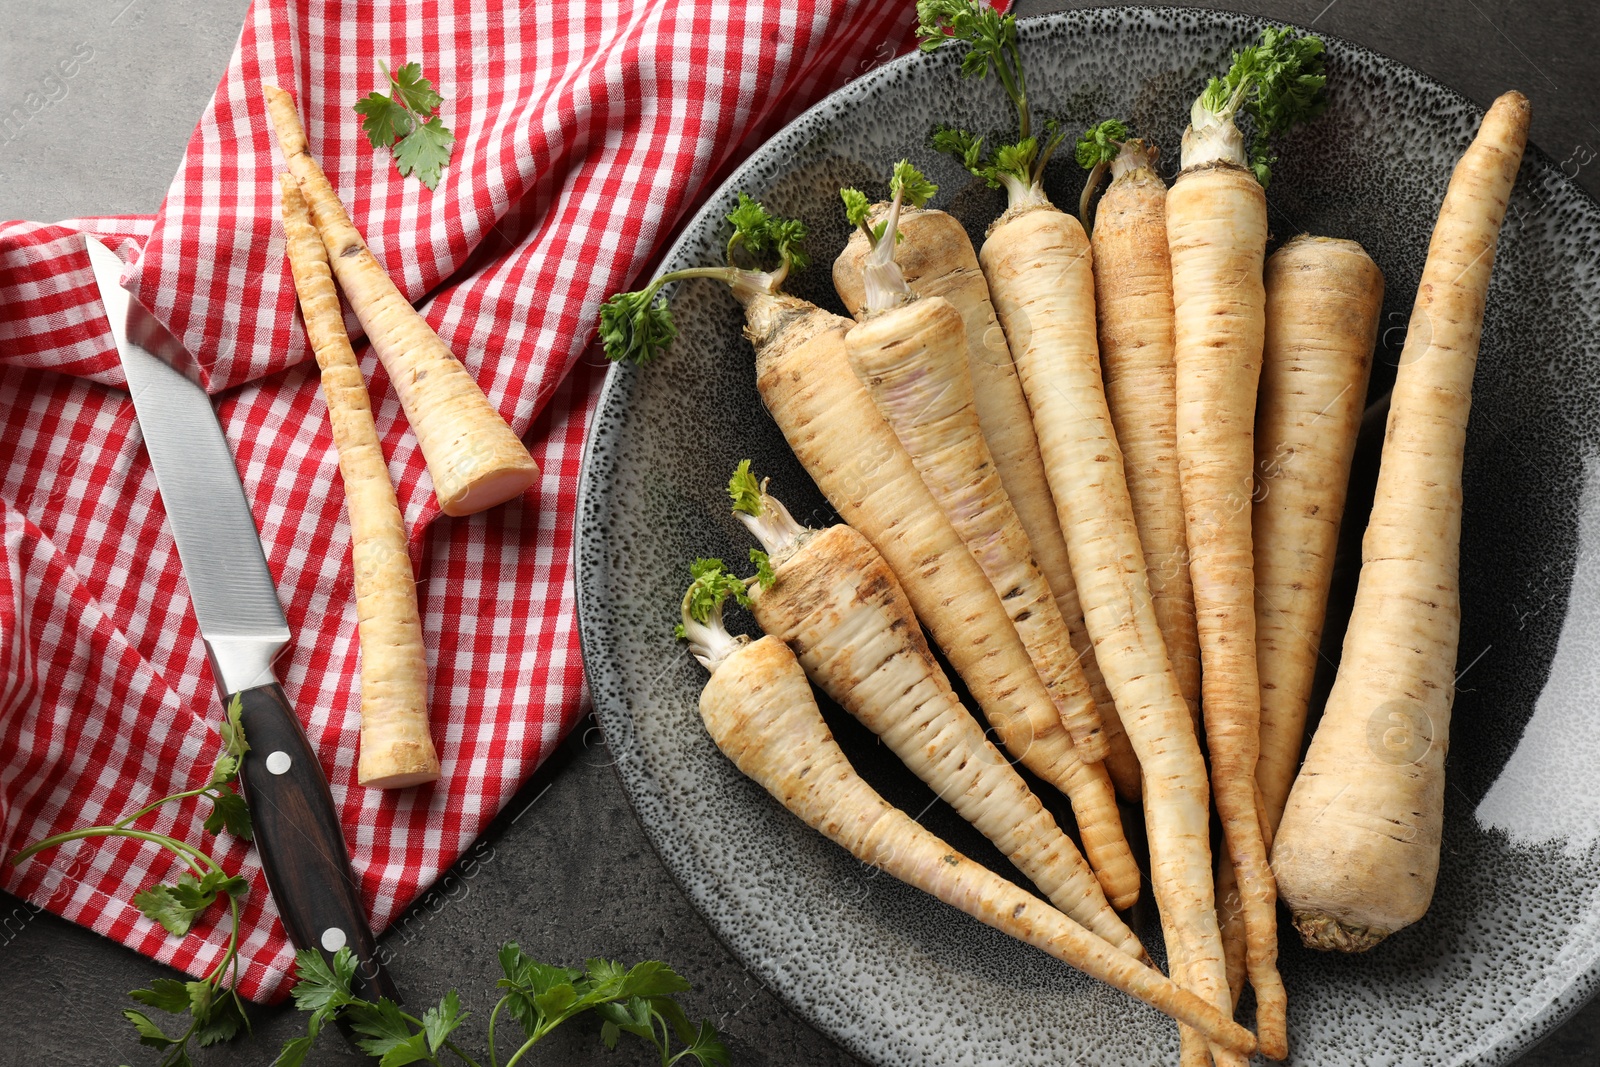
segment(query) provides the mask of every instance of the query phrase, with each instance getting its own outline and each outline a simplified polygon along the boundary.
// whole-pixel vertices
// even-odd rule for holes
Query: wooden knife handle
[[[242,759],[240,780],[252,817],[254,839],[271,893],[291,942],[299,949],[316,948],[330,961],[338,948],[348,944],[358,963],[351,991],[366,999],[399,998],[377,952],[374,936],[368,926],[337,813],[322,767],[280,685],[274,682],[227,696],[225,704],[237,696],[241,703],[241,720],[250,749]]]

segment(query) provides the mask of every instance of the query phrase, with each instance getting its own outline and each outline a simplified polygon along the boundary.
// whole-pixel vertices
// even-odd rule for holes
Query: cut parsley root
[[[1453,173],[1432,234],[1392,395],[1373,509],[1362,542],[1362,570],[1336,681],[1283,815],[1272,854],[1284,896],[1303,940],[1313,948],[1361,952],[1423,916],[1432,897],[1440,859],[1445,764],[1460,630],[1459,560],[1463,464],[1472,385],[1496,243],[1526,143],[1530,114],[1527,98],[1515,91],[1497,98]]]
[[[891,180],[892,204],[864,264],[865,320],[846,335],[845,344],[853,369],[916,467],[925,484],[988,578],[1053,700],[1081,760],[1092,764],[1104,758],[1108,746],[1096,705],[1054,596],[1035,562],[1033,549],[1000,479],[975,413],[965,325],[960,312],[940,296],[916,299],[894,261],[899,213],[903,198],[920,208],[935,188],[905,161],[900,161]],[[866,227],[866,199],[859,191],[844,190],[852,223]]]
[[[943,211],[901,205],[895,259],[908,286],[920,296],[945,298],[962,316],[966,327],[969,371],[976,414],[1002,484],[1033,549],[1035,562],[1048,582],[1094,700],[1108,745],[1103,763],[1120,797],[1135,803],[1141,794],[1138,765],[1094,656],[1071,571],[1066,546],[1040,454],[1029,408],[972,245],[963,224]],[[833,266],[833,283],[842,301],[859,319],[865,316],[864,262],[871,250],[870,231],[889,211],[886,201],[868,208],[866,225],[858,226]]]
[[[1189,712],[1154,613],[1127,483],[1103,389],[1095,330],[1095,300],[1089,241],[1079,221],[1051,206],[1040,185],[1043,153],[1028,132],[1025,95],[1013,91],[1022,138],[986,157],[981,142],[964,131],[942,130],[935,145],[953,153],[972,173],[1007,191],[1010,206],[991,228],[979,258],[1027,395],[1075,579],[1099,663],[1142,769],[1153,885],[1169,950],[1180,962],[1177,979],[1223,1013],[1231,1010],[1214,899],[1206,769]],[[923,23],[930,42],[943,43],[946,28],[973,46],[963,69],[1016,62],[1003,46],[1007,34],[963,34],[960,18],[980,20],[986,10],[972,0],[924,0],[919,9],[942,16]],[[1243,1064],[1235,1053],[1213,1046],[1218,1063]],[[973,54],[987,54],[991,59],[972,63]]]
[[[1258,44],[1237,51],[1224,78],[1213,78],[1193,104],[1182,144],[1182,169],[1166,199],[1166,216],[1173,291],[1178,471],[1185,513],[1189,562],[1202,662],[1202,701],[1213,791],[1229,858],[1235,870],[1246,937],[1245,965],[1257,998],[1258,1031],[1264,1056],[1278,1060],[1287,1056],[1286,994],[1277,970],[1276,887],[1267,852],[1255,778],[1260,742],[1260,692],[1257,666],[1251,510],[1255,456],[1253,434],[1265,325],[1263,266],[1268,230],[1264,185],[1270,176],[1270,138],[1318,114],[1323,106],[1322,42],[1269,28]],[[1257,134],[1248,152],[1234,117],[1243,110],[1254,119]]]
[[[878,868],[1010,936],[1027,943],[1201,1031],[1220,1046],[1245,1055],[1254,1049],[1254,1037],[1221,1012],[1036,898],[959,853],[881,797],[855,771],[831,735],[815,701],[806,674],[787,645],[771,634],[749,643],[729,635],[721,622],[723,600],[743,584],[722,571],[697,565],[695,581],[683,598],[681,632],[710,676],[698,702],[702,719],[715,744],[736,766],[805,823],[844,848],[862,862]]]
[[[289,94],[273,86],[264,86],[269,112],[287,165],[298,180],[338,281],[389,375],[426,460],[442,512],[455,516],[473,514],[521,495],[538,478],[538,467],[524,445],[483,393],[476,381],[399,290],[365,243],[316,160],[310,155],[300,117]]]
[[[405,527],[372,415],[368,393],[346,333],[326,252],[293,175],[283,174],[280,191],[287,254],[302,309],[307,334],[317,360],[342,477],[352,534],[351,552],[361,654],[361,732],[357,781],[371,788],[401,788],[438,779],[440,768],[429,730],[426,656]]]
[[[819,531],[801,527],[752,475],[745,460],[729,482],[735,514],[763,545],[754,555],[762,568],[750,596],[752,613],[764,631],[788,643],[813,682],[884,741],[909,769],[997,846],[1057,908],[1105,940],[1138,959],[1146,959],[1143,946],[1111,908],[1091,869],[1048,812],[959,701],[929,650],[908,600],[886,562],[862,535],[841,523]]]
[[[797,260],[803,225],[773,218],[743,195],[730,218],[735,227],[729,257],[743,249],[780,260],[772,273],[735,267],[697,268],[668,274],[640,292],[614,295],[602,308],[601,338],[611,359],[647,363],[673,335],[670,313],[656,295],[665,281],[707,277],[728,283],[745,308],[747,337],[756,348],[757,386],[770,413],[808,473],[847,523],[862,533],[887,560],[917,613],[968,687],[1007,752],[1070,797],[1086,855],[1114,904],[1127,905],[1138,891],[1139,873],[1125,838],[1110,781],[1101,765],[1083,765],[996,594],[940,509],[850,367],[842,337],[852,323],[778,290]]]

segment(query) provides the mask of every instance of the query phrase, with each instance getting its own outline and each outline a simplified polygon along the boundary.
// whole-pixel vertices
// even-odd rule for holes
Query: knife
[[[368,1000],[399,998],[376,950],[375,939],[366,920],[336,809],[322,767],[273,671],[273,662],[291,638],[234,460],[208,395],[173,365],[192,364],[178,340],[118,282],[124,265],[118,256],[93,237],[86,237],[87,249],[173,535],[209,662],[225,707],[238,697],[248,750],[240,765],[240,782],[252,817],[255,843],[269,888],[291,942],[299,949],[316,948],[329,960],[340,947],[349,946],[358,962],[352,991]]]

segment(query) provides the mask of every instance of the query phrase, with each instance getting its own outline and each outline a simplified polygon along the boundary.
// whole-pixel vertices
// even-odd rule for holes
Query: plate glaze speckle
[[[1600,209],[1531,148],[1511,203],[1490,290],[1465,467],[1462,640],[1439,889],[1427,918],[1360,958],[1316,955],[1283,938],[1294,1064],[1503,1064],[1567,1016],[1600,982],[1600,535]],[[760,404],[739,308],[720,285],[695,280],[671,293],[680,338],[656,366],[612,370],[586,455],[577,544],[581,638],[597,713],[640,821],[693,902],[742,961],[808,1019],[866,1060],[881,1064],[1141,1065],[1176,1062],[1176,1030],[1159,1014],[863,866],[794,819],[718,754],[700,724],[695,704],[706,674],[670,636],[689,561],[700,555],[743,561],[751,543],[730,516],[722,485],[737,459],[751,457],[798,517],[816,526],[834,519]],[[1304,230],[1360,240],[1385,272],[1387,295],[1367,429],[1358,452],[1319,685],[1325,694],[1348,610],[1381,435],[1381,416],[1438,205],[1453,166],[1482,117],[1477,106],[1415,72],[1359,47],[1329,39],[1330,110],[1284,144],[1269,195],[1274,242]],[[1012,120],[999,88],[958,80],[954,52],[892,62],[828,98],[752,156],[689,225],[663,269],[719,261],[724,217],[741,189],[812,226],[815,266],[791,290],[841,313],[827,270],[848,234],[836,188],[850,183],[877,194],[893,161],[908,154],[942,187],[933,204],[959,216],[977,241],[1004,201],[926,145],[937,122],[1002,133]],[[1049,16],[1020,24],[1035,108],[1076,130],[1118,113],[1162,146],[1170,178],[1189,99],[1263,23],[1243,15],[1118,8]],[[1000,856],[834,706],[823,709],[854,763],[887,797],[973,857],[1017,878]],[[1062,151],[1045,182],[1056,204],[1075,206],[1083,178]],[[1160,937],[1152,909],[1143,903],[1131,919],[1159,959]]]

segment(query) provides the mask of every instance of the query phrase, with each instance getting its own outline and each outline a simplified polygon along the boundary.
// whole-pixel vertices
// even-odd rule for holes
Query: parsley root
[[[975,411],[966,329],[960,313],[942,297],[915,298],[894,261],[899,210],[906,186],[915,186],[922,176],[902,160],[891,183],[894,201],[865,263],[867,318],[845,336],[850,362],[877,409],[906,450],[923,481],[990,581],[1058,710],[1081,760],[1091,764],[1105,757],[1107,744],[1100,717],[1057,603],[1034,558],[1035,554],[997,471]]]
[[[1275,833],[1298,767],[1355,443],[1363,412],[1383,301],[1383,274],[1358,243],[1302,234],[1286,243],[1265,261],[1266,330],[1255,434],[1256,468],[1262,483],[1252,514],[1258,669],[1261,692],[1260,755],[1256,769],[1266,831]]]
[[[1236,873],[1246,937],[1246,967],[1257,996],[1258,1031],[1264,1056],[1279,1060],[1287,1055],[1286,993],[1277,970],[1276,891],[1256,799],[1255,773],[1260,741],[1260,694],[1257,668],[1251,518],[1254,462],[1253,432],[1265,326],[1263,267],[1268,230],[1264,186],[1270,175],[1270,138],[1319,113],[1323,105],[1322,42],[1269,28],[1258,43],[1235,52],[1225,78],[1213,78],[1193,104],[1182,142],[1182,169],[1166,198],[1167,230],[1172,273],[1178,470],[1185,513],[1189,563],[1202,662],[1201,693],[1213,791],[1229,859]],[[1248,153],[1235,117],[1242,109],[1255,120],[1256,137]]]
[[[814,683],[877,735],[922,780],[1004,853],[1058,909],[1135,958],[1146,958],[1142,945],[1108,904],[1105,893],[1077,849],[955,695],[925,641],[910,604],[886,562],[862,535],[841,523],[820,531],[802,528],[750,473],[745,461],[729,481],[736,515],[762,543],[770,568],[751,592],[751,611],[764,631],[787,642]]]
[[[968,365],[973,391],[973,406],[1002,484],[1013,505],[1068,630],[1075,653],[1095,701],[1108,749],[1103,762],[1120,798],[1136,803],[1140,793],[1139,768],[1094,656],[1071,571],[1066,546],[1048,484],[1028,406],[971,241],[960,221],[943,211],[901,205],[895,259],[908,286],[921,297],[944,297],[962,316],[967,330]],[[868,230],[884,219],[890,207],[886,201],[868,208],[867,226],[858,226],[833,266],[833,283],[842,301],[860,320],[866,313],[863,265],[872,248]]]
[[[1107,167],[1113,179],[1100,201],[1091,235],[1099,349],[1108,408],[1123,457],[1129,495],[1144,556],[1154,613],[1183,696],[1198,727],[1200,662],[1183,511],[1176,458],[1176,376],[1173,353],[1173,297],[1166,229],[1166,186],[1154,168],[1156,148],[1128,137],[1125,126],[1112,120],[1102,124],[1079,141],[1078,162]],[[1122,137],[1099,143],[1113,133]]]
[[[690,610],[697,599],[693,585],[683,600],[682,629],[695,656],[712,674],[698,701],[702,720],[718,748],[793,814],[855,856],[1010,936],[1027,943],[1201,1031],[1220,1046],[1246,1055],[1255,1047],[1252,1035],[1213,1007],[1011,883],[959,853],[890,804],[856,774],[822,718],[803,670],[786,644],[770,634],[748,644],[729,635],[721,623],[722,591],[705,611]],[[701,569],[694,582],[718,584],[718,577]]]
[[[1530,104],[1520,93],[1510,92],[1496,100],[1454,171],[1433,230],[1393,391],[1374,502],[1362,545],[1363,564],[1336,681],[1285,810],[1272,853],[1284,899],[1305,942],[1315,948],[1362,952],[1424,915],[1433,894],[1440,858],[1445,762],[1460,628],[1459,555],[1465,438],[1486,297],[1498,237],[1527,138]]]
[[[524,445],[485,396],[476,381],[400,291],[367,246],[320,167],[307,148],[305,132],[291,96],[279,88],[265,86],[270,116],[288,167],[298,181],[328,255],[333,272],[390,377],[428,465],[440,507],[449,516],[469,515],[519,496],[538,478],[538,467]]]
[[[1008,192],[1009,208],[992,226],[978,257],[1026,394],[1096,656],[1142,769],[1144,809],[1151,851],[1151,877],[1169,951],[1181,963],[1177,980],[1221,1011],[1231,1011],[1215,909],[1206,769],[1192,722],[1155,617],[1122,460],[1108,410],[1099,364],[1091,248],[1080,222],[1056,209],[1043,193],[1040,153],[1028,130],[1026,97],[1013,92],[1023,139],[985,154],[981,141],[964,131],[942,130],[934,142],[982,179]],[[948,0],[942,26],[961,31],[957,7],[971,20],[982,10],[974,0]],[[987,48],[999,60],[992,38],[969,34],[974,51]],[[1243,1063],[1222,1048],[1212,1049],[1220,1062]]]
[[[346,493],[361,656],[361,730],[358,782],[371,788],[401,788],[438,779],[440,768],[429,730],[426,656],[405,527],[375,425],[360,368],[348,340],[324,246],[310,218],[307,205],[292,175],[280,175],[281,204],[287,254],[309,338],[321,372],[321,382]]]

